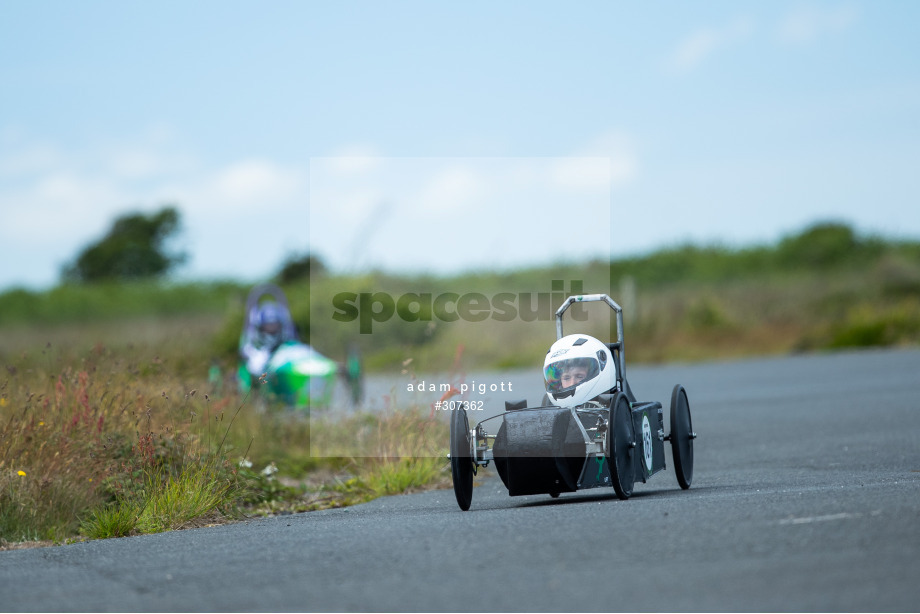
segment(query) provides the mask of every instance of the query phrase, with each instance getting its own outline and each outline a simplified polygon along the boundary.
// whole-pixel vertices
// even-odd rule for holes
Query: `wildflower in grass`
[[[21,470],[20,470],[17,472],[19,476],[25,476],[27,475],[25,471]]]
[[[252,462],[245,458],[244,458],[240,460],[239,465],[240,468],[251,468],[253,464]]]
[[[0,407],[4,407],[7,405],[7,401],[6,398],[2,397],[0,397]]]
[[[278,469],[273,460],[269,465],[264,468],[261,473],[266,477],[271,478],[278,470]]]

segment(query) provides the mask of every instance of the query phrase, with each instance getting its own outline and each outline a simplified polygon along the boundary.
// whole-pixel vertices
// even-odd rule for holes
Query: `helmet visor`
[[[544,376],[547,392],[556,395],[574,390],[581,383],[592,379],[598,375],[600,368],[598,359],[584,357],[559,360],[548,365],[544,369]]]

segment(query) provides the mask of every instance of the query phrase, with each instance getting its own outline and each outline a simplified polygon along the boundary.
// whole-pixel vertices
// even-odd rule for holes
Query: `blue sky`
[[[311,247],[339,271],[377,265],[394,270],[446,272],[479,267],[505,268],[599,255],[623,256],[686,241],[740,245],[774,240],[817,220],[838,219],[887,236],[920,238],[920,47],[916,35],[920,4],[913,2],[583,2],[564,5],[550,2],[17,2],[1,0],[0,24],[0,287],[44,288],[56,283],[61,265],[106,231],[116,214],[177,203],[185,225],[177,243],[191,255],[180,278],[257,280],[273,274],[287,255]]]

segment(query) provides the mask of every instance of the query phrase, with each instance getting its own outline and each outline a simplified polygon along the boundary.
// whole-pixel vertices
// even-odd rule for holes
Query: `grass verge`
[[[167,346],[109,348],[97,343],[85,343],[83,348],[51,342],[6,361],[0,382],[0,548],[23,543],[51,543],[159,532],[233,520],[245,516],[325,508],[366,501],[375,497],[441,484],[446,473],[446,425],[414,407],[395,407],[382,414],[350,414],[341,420],[330,414],[310,419],[265,405],[231,390],[217,390],[208,380],[204,367],[190,378],[184,361],[169,355]]]

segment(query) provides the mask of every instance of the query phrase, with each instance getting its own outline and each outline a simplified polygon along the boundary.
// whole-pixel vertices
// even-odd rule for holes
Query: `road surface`
[[[694,483],[689,491],[679,490],[668,455],[668,470],[639,485],[629,501],[619,501],[611,488],[562,495],[510,498],[497,477],[478,479],[470,512],[460,512],[451,490],[385,498],[352,508],[283,516],[211,528],[0,553],[0,609],[7,611],[854,611],[917,611],[920,594],[920,350],[888,350],[629,369],[627,375],[639,399],[669,402],[672,385],[682,382],[689,392],[696,439]]]

